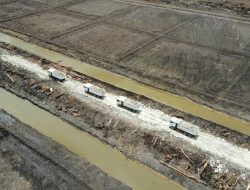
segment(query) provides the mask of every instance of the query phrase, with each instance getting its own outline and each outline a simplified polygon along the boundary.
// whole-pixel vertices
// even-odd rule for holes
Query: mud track
[[[182,142],[175,139],[162,139],[160,135],[147,131],[136,130],[136,125],[122,121],[118,118],[111,114],[95,109],[67,94],[52,81],[43,81],[28,73],[23,70],[19,70],[1,62],[1,86],[22,97],[28,99],[37,105],[66,120],[82,130],[86,131],[111,145],[116,147],[127,156],[133,159],[138,160],[151,167],[190,189],[208,189],[205,186],[219,188],[222,184],[222,187],[246,187],[246,181],[238,179],[239,172],[233,169],[228,173],[221,175],[216,174],[210,165],[207,161],[210,156],[201,152],[198,152],[191,147],[181,146]],[[89,127],[82,127],[81,123],[85,123]],[[50,87],[53,87],[53,93],[50,92]],[[6,75],[7,72],[13,81]]]

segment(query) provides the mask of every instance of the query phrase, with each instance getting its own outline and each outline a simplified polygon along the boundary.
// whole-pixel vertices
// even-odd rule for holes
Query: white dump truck
[[[61,72],[56,70],[57,69],[51,68],[48,70],[49,77],[50,77],[55,80],[62,82],[66,79],[66,75],[65,74]]]
[[[188,136],[192,137],[197,138],[199,134],[199,127],[193,125],[187,122],[186,122],[180,118],[173,116],[172,118],[171,116],[169,127],[175,130],[178,130],[185,134],[187,136]]]
[[[123,96],[119,96],[117,99],[117,105],[121,107],[124,107],[130,110],[131,111],[135,112],[139,112],[140,110],[140,104],[137,102],[128,98]]]
[[[104,97],[106,92],[105,89],[99,87],[89,83],[85,83],[87,84],[84,84],[84,91],[87,93],[89,93],[97,97],[102,98]]]

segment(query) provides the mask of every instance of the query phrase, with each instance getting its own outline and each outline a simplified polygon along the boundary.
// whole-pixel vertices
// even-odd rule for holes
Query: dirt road
[[[240,165],[244,167],[236,167],[244,172],[247,167],[245,164],[249,162],[246,159],[244,164],[242,161],[242,154],[247,154],[243,157],[248,158],[249,152],[227,142],[221,139],[205,133],[203,131],[201,135],[203,137],[196,140],[193,140],[171,130],[167,127],[168,123],[169,116],[167,116],[158,110],[151,109],[147,107],[142,107],[142,112],[138,118],[136,115],[122,109],[116,107],[115,103],[115,99],[116,95],[108,93],[107,95],[107,99],[97,101],[92,97],[82,93],[82,84],[72,79],[68,79],[68,81],[57,87],[62,88],[86,105],[92,107],[92,109],[98,110],[102,112],[104,110],[108,110],[109,114],[113,115],[113,114],[120,118],[119,120],[124,120],[137,126],[137,130],[147,130],[151,131],[155,133],[155,135],[160,131],[160,137],[165,140],[169,138],[170,135],[174,142],[178,139],[182,139],[180,144],[186,144],[182,148],[187,146],[191,147],[194,145],[203,151],[207,151],[211,153],[215,159],[221,158],[222,160],[230,158],[227,164],[234,162],[233,166],[234,165]],[[3,59],[11,64],[23,69],[27,70],[38,76],[41,80],[48,81],[47,72],[40,67],[41,66],[36,65],[28,60],[26,60],[19,56],[14,56],[6,54],[1,58]],[[222,151],[218,154],[218,149]],[[77,112],[73,112],[73,114],[78,114]],[[111,122],[107,120],[107,124]],[[225,161],[221,162],[225,164]],[[189,142],[188,144],[185,142]],[[154,127],[151,126],[158,126]]]
[[[222,5],[226,9],[225,14],[219,15],[201,11],[197,12],[186,9],[166,7],[153,4],[149,6],[141,2],[137,3],[111,0],[66,1],[53,3],[43,0],[38,2],[7,2],[1,7],[1,11],[6,13],[0,19],[1,31],[7,29],[11,33],[38,44],[81,59],[89,63],[153,86],[177,94],[187,97],[195,101],[234,115],[248,119],[250,111],[249,104],[249,86],[248,81],[249,71],[249,19],[241,17],[235,17],[227,13],[226,7],[247,14],[248,6],[229,4],[234,1],[208,3],[209,7]],[[193,2],[199,5],[205,1]],[[17,6],[21,11],[13,11]]]
[[[111,114],[112,113],[120,114],[122,118],[129,120],[132,123],[136,123],[138,127],[149,129],[149,130],[163,132],[162,134],[164,137],[164,131],[191,144],[197,147],[203,151],[207,151],[213,155],[218,156],[242,167],[250,170],[250,153],[248,150],[235,146],[232,144],[228,143],[224,140],[203,132],[201,131],[198,139],[192,139],[187,137],[180,133],[170,129],[168,126],[170,121],[171,116],[165,114],[159,110],[155,110],[141,105],[141,110],[140,114],[132,113],[131,112],[118,107],[117,108],[116,101],[118,96],[114,94],[106,93],[105,98],[102,100],[97,99],[89,95],[83,93],[83,84],[73,80],[69,79],[61,85],[66,88],[69,94],[88,104],[94,104],[100,107],[99,109],[110,110]],[[24,69],[37,75],[42,79],[49,80],[48,73],[39,66],[34,64],[27,60],[19,56],[11,55],[7,52],[2,51],[1,56],[1,60],[9,63],[17,67]],[[186,122],[186,125],[193,125],[190,123]]]

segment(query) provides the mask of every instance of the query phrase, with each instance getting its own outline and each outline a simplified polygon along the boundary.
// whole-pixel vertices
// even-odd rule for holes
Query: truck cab
[[[123,106],[123,102],[125,101],[126,97],[122,96],[119,96],[117,99],[117,105],[121,107]]]
[[[169,127],[173,129],[177,129],[177,128],[181,121],[181,119],[176,117],[171,117],[169,125]]]

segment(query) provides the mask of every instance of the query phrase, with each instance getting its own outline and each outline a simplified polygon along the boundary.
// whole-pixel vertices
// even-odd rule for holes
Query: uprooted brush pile
[[[152,108],[159,109],[169,115],[177,115],[194,124],[200,126],[204,130],[209,133],[215,136],[222,137],[231,143],[236,144],[244,148],[250,149],[250,136],[248,136],[238,132],[211,122],[207,121],[175,109],[161,104],[139,95],[122,90],[114,87],[110,85],[94,79],[72,70],[71,68],[64,67],[59,64],[51,62],[47,60],[36,56],[6,43],[0,42],[0,47],[6,49],[14,54],[22,55],[26,59],[34,62],[39,65],[44,69],[48,69],[52,67],[65,73],[69,76],[78,81],[82,83],[92,83],[97,85],[101,85],[106,88],[106,90],[118,95],[126,96],[137,100],[145,105],[147,105]],[[8,76],[8,71],[4,74]]]
[[[127,156],[135,159],[136,157],[137,150],[143,150],[143,153],[153,153],[153,159],[157,161],[163,168],[166,166],[170,173],[175,172],[180,174],[186,178],[194,180],[200,184],[213,187],[217,189],[229,189],[237,187],[246,187],[248,183],[239,177],[240,173],[234,170],[218,170],[219,167],[211,163],[211,157],[207,154],[198,150],[181,148],[178,144],[183,142],[174,142],[174,139],[168,139],[163,138],[151,131],[139,130],[132,124],[121,120],[120,118],[100,110],[96,109],[92,106],[80,101],[74,97],[66,93],[57,83],[53,83],[53,81],[42,81],[35,76],[23,70],[15,68],[9,65],[5,65],[5,63],[0,63],[0,78],[1,76],[0,86],[12,91],[18,95],[23,96],[40,106],[70,122],[113,146],[116,146],[120,151],[124,152]],[[146,159],[143,154],[139,161]],[[90,126],[90,130],[85,126]],[[147,165],[154,167],[150,163]],[[83,123],[87,125],[82,126]]]
[[[243,186],[247,186],[247,182],[241,179],[240,178],[240,173],[235,170],[222,169],[223,165],[217,161],[219,163],[214,163],[214,160],[208,155],[203,154],[199,154],[182,149],[181,147],[166,140],[156,136],[150,133],[145,133],[144,136],[145,143],[150,149],[150,147],[161,153],[162,157],[161,163],[175,170],[185,176],[192,179],[196,180],[197,182],[205,184],[213,187],[217,189],[233,189],[237,187]]]
[[[82,83],[92,83],[97,85],[101,85],[106,88],[106,90],[118,95],[126,96],[135,99],[152,108],[159,109],[169,115],[178,115],[188,121],[192,123],[201,127],[202,129],[211,134],[218,137],[222,137],[231,143],[236,144],[244,148],[250,149],[250,136],[248,136],[238,132],[211,122],[204,120],[194,116],[164,105],[158,103],[142,96],[125,91],[114,87],[110,85],[94,79],[72,70],[71,68],[67,68],[60,65],[61,64],[54,63],[42,58],[40,58],[34,55],[24,51],[11,45],[1,42],[0,43],[0,47],[6,49],[14,54],[21,55],[27,59],[39,65],[44,69],[48,69],[52,67],[65,73],[69,76],[78,81]],[[7,75],[8,73],[4,74]]]

